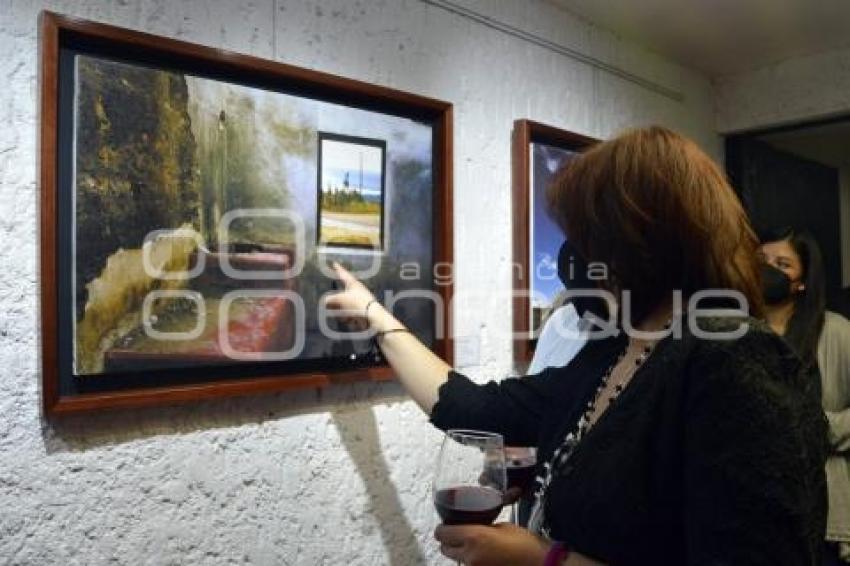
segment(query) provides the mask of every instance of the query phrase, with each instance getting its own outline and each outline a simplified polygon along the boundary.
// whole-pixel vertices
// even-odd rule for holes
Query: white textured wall
[[[455,191],[457,283],[459,294],[506,293],[510,285],[509,139],[512,120],[523,116],[603,138],[628,125],[660,122],[693,136],[715,155],[720,155],[720,140],[712,133],[713,113],[709,84],[696,75],[640,51],[545,4],[520,0],[466,2],[483,13],[618,65],[684,93],[684,102],[677,102],[524,41],[415,0],[229,1],[183,1],[50,2],[0,0],[0,353],[0,564],[304,564],[401,565],[439,562],[431,534],[436,522],[429,496],[431,472],[440,436],[394,384],[347,386],[322,393],[306,392],[72,419],[54,426],[39,418],[37,329],[36,14],[44,8],[315,68],[449,100],[455,104]],[[488,308],[482,299],[468,298],[456,305],[458,333],[481,338],[482,365],[471,370],[478,378],[503,376],[510,371],[510,311],[505,301]]]
[[[718,131],[728,133],[850,114],[850,48],[803,57],[797,57],[750,72],[717,79],[715,83],[715,99]]]

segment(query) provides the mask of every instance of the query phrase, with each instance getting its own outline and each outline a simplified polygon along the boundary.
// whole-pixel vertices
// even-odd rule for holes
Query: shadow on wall
[[[367,406],[354,409],[334,412],[332,416],[339,432],[342,443],[354,463],[365,486],[369,503],[368,513],[372,514],[378,522],[390,566],[406,566],[418,564],[426,564],[426,559],[419,545],[413,528],[405,515],[396,489],[390,480],[390,472],[381,449],[377,424],[372,408]]]
[[[112,446],[158,436],[178,435],[264,423],[301,415],[332,412],[339,407],[353,404],[370,405],[402,402],[409,399],[397,381],[375,383],[367,382],[332,387],[325,389],[306,390],[259,396],[249,396],[174,405],[69,416],[50,421],[41,416],[43,442],[47,453],[78,452],[95,448]]]
[[[345,384],[323,390],[309,390],[273,395],[227,399],[180,405],[66,417],[52,422],[42,420],[42,436],[47,454],[84,451],[113,446],[159,436],[184,435],[196,432],[232,428],[316,413],[329,413],[338,430],[341,441],[363,482],[368,500],[366,512],[375,518],[385,547],[388,564],[394,566],[425,564],[426,560],[412,527],[406,516],[394,485],[388,480],[390,472],[380,444],[378,426],[373,411],[374,405],[403,402],[409,399],[397,382]]]

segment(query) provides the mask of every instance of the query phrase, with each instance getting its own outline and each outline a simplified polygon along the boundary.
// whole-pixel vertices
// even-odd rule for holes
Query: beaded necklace
[[[546,493],[553,478],[559,471],[563,469],[578,444],[584,437],[591,426],[591,421],[601,395],[606,388],[616,367],[621,363],[628,351],[628,343],[624,349],[603,375],[591,401],[589,401],[575,428],[568,433],[561,444],[554,452],[550,461],[543,464],[543,475],[536,477],[537,488],[534,493],[535,499],[528,525],[529,531],[541,534],[547,538],[551,538],[549,534],[544,515]],[[654,351],[657,341],[646,345],[641,353],[635,361],[635,367],[630,376],[615,385],[608,401],[610,407],[620,395],[637,371]],[[665,326],[664,330],[669,330],[673,320],[669,320]]]

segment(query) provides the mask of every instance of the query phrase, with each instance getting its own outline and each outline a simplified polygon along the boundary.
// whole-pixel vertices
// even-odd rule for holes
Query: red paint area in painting
[[[204,298],[205,324],[198,337],[191,339],[163,339],[150,336],[140,327],[132,338],[106,352],[106,366],[113,371],[137,369],[173,367],[202,364],[228,363],[236,360],[226,354],[227,350],[235,351],[239,359],[262,359],[262,353],[286,352],[292,348],[296,330],[293,304],[288,298],[274,295],[274,291],[292,291],[295,287],[295,278],[240,280],[232,279],[221,270],[221,253],[209,253],[205,258],[205,271],[192,282],[192,287],[200,291]],[[232,268],[244,271],[281,271],[292,266],[292,253],[288,251],[282,253],[257,252],[228,254]],[[162,333],[192,332],[201,314],[195,310],[165,322],[165,328],[153,327]],[[248,293],[259,291],[258,296],[236,296],[222,317],[220,311],[223,295],[234,290]],[[222,324],[227,332],[221,333]]]

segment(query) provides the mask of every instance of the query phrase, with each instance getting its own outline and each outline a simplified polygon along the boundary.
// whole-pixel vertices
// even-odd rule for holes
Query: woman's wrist
[[[549,548],[544,561],[543,566],[562,566],[568,558],[570,553],[569,549],[562,543],[558,542],[554,542]]]
[[[367,306],[365,313],[369,328],[373,330],[377,333],[381,333],[391,329],[403,327],[380,303],[375,300],[370,302]]]

